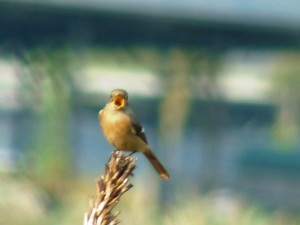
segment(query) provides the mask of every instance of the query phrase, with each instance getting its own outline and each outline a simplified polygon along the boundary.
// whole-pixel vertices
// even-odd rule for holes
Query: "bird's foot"
[[[137,152],[135,151],[132,152],[128,155],[131,156],[135,153]]]

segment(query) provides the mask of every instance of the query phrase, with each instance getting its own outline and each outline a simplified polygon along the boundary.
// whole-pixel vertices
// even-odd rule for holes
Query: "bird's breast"
[[[118,111],[110,113],[105,111],[103,111],[100,116],[100,123],[101,123],[104,134],[108,140],[112,145],[118,149],[130,151],[129,146],[129,140],[132,134],[131,127],[131,122],[129,118],[126,114],[119,112]]]

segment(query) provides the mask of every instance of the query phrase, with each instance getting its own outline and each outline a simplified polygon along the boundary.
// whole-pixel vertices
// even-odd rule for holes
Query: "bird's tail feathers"
[[[169,175],[165,168],[163,166],[158,159],[152,150],[150,148],[145,152],[144,153],[144,154],[162,178],[166,180],[169,179]]]

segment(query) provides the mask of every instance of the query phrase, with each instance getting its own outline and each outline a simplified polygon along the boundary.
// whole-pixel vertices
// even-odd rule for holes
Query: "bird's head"
[[[128,93],[124,90],[120,89],[116,89],[112,91],[111,94],[109,102],[112,102],[118,110],[122,108],[129,103],[127,103],[128,101]]]

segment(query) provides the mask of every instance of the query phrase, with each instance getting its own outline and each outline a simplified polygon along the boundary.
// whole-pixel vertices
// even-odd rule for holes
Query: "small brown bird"
[[[148,159],[153,166],[163,179],[169,179],[169,174],[160,162],[148,145],[144,129],[138,120],[129,106],[128,101],[128,93],[124,90],[120,89],[116,89],[111,92],[110,98],[104,109],[99,112],[99,118],[104,134],[109,142],[117,149],[132,152],[140,152],[144,154]]]

